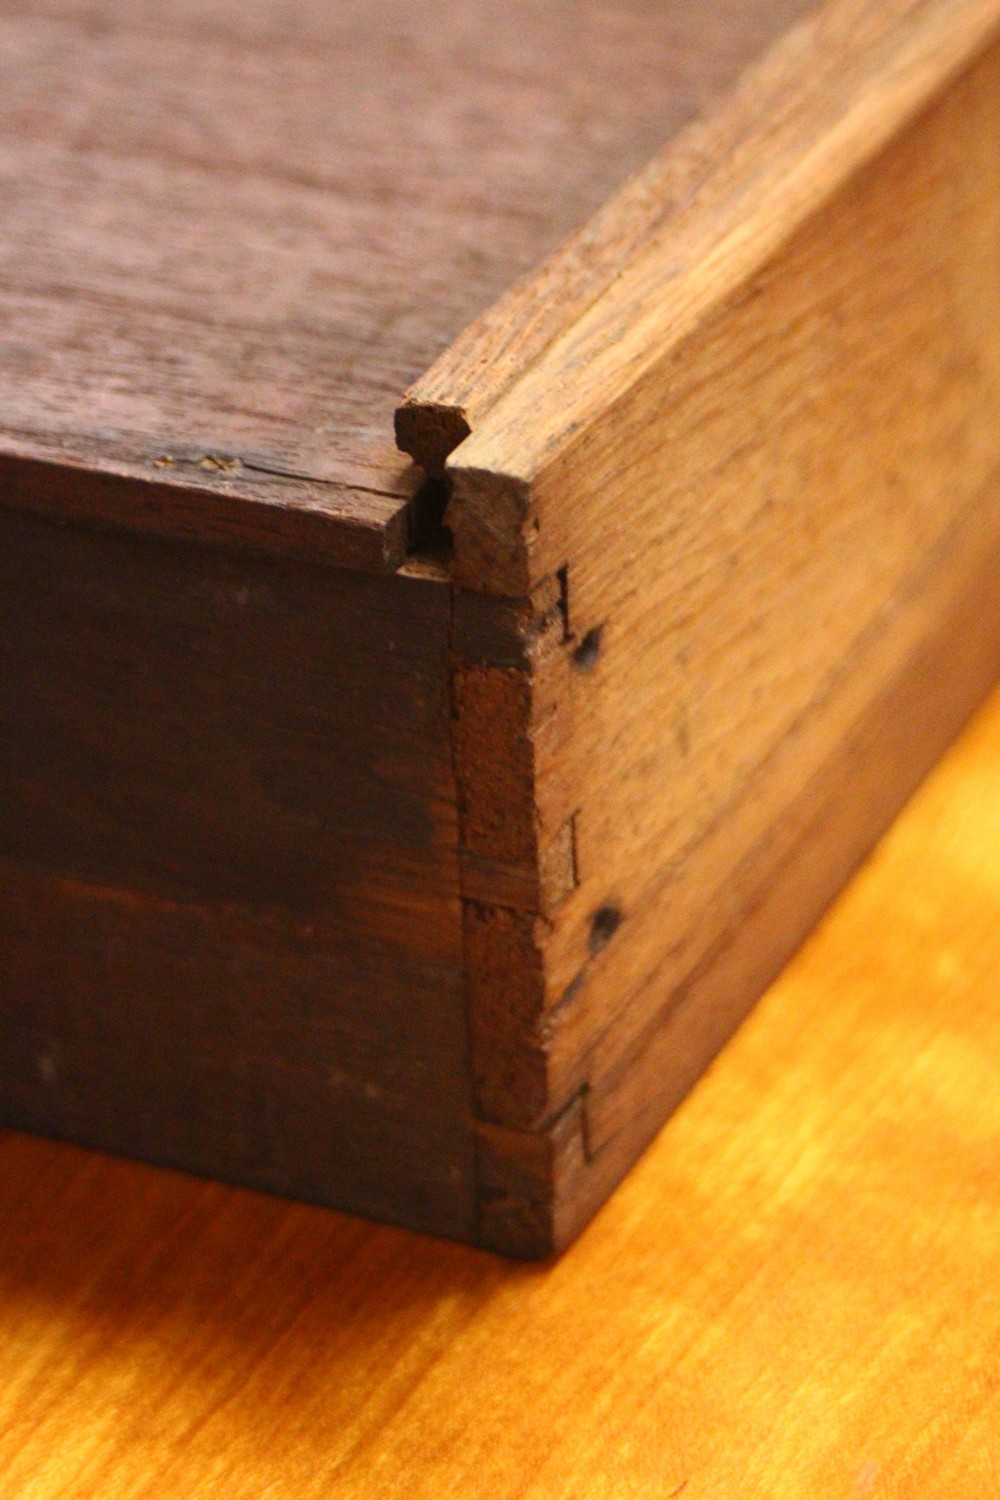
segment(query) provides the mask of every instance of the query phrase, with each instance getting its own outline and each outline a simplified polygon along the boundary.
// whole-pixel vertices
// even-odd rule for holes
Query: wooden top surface
[[[409,391],[397,415],[400,444],[432,473],[446,465],[454,482],[448,518],[455,542],[453,576],[470,588],[522,597],[566,562],[568,544],[559,510],[578,512],[576,501],[560,500],[554,517],[541,514],[547,479],[570,473],[576,455],[590,473],[602,442],[620,436],[611,474],[629,469],[644,438],[666,420],[658,377],[670,391],[685,344],[778,257],[783,247],[972,63],[1000,34],[1000,0],[826,0],[770,48],[707,114],[677,134],[528,281],[517,285],[470,325]],[[621,404],[651,382],[655,392],[640,436],[625,437]],[[780,349],[787,329],[765,330]]]
[[[685,1495],[685,1500],[981,1500],[1000,1491],[1000,787],[1000,694],[995,697],[918,795],[859,877],[590,1229],[557,1264],[534,1269],[503,1264],[487,1254],[13,1135],[0,1142],[0,1490],[5,1500],[186,1500],[223,1495],[229,1500],[436,1499],[595,1500]]]
[[[243,538],[294,550],[317,549],[353,566],[396,566],[407,544],[406,508],[417,478],[393,444],[392,412],[403,391],[495,297],[554,250],[628,176],[816,3],[809,0],[506,0],[377,0],[268,2],[264,0],[5,0],[0,22],[0,499],[193,535]],[[27,459],[72,466],[70,478]]]

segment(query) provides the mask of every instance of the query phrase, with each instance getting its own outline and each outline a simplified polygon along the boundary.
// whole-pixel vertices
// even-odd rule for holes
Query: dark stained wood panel
[[[473,1161],[466,1112],[460,969],[454,954],[417,953],[361,927],[346,935],[278,913],[172,902],[64,879],[0,861],[0,939],[5,960],[0,978],[0,1122],[124,1154],[457,1237],[471,1238],[474,1224]]]
[[[611,4],[481,3],[234,5],[225,0],[177,0],[177,4],[37,1],[0,7],[0,452],[19,461],[47,459],[110,471],[128,482],[112,498],[84,489],[75,507],[154,530],[192,535],[201,521],[212,538],[238,530],[229,513],[245,513],[246,540],[375,569],[397,565],[407,546],[405,514],[417,477],[392,444],[392,411],[400,394],[489,302],[548,253],[809,4],[807,0],[772,0]],[[0,502],[56,508],[36,467],[25,478],[5,470]],[[301,511],[319,523],[303,531]]]
[[[450,610],[447,584],[432,574],[383,578],[0,512],[0,1121],[461,1236],[472,1233],[473,1207],[456,828],[446,668]]]
[[[378,889],[439,901],[454,891],[454,813],[450,779],[449,706],[443,675],[448,626],[448,587],[436,580],[389,580],[72,527],[0,511],[0,780],[0,853],[72,876],[183,900],[228,901],[318,915],[342,909],[377,872]],[[451,866],[441,866],[440,850],[451,850]]]

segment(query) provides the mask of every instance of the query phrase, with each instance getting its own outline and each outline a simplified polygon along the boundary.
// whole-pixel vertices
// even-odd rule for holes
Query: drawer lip
[[[141,466],[48,457],[30,445],[0,450],[0,508],[43,515],[66,521],[95,522],[121,530],[170,539],[243,548],[253,552],[331,565],[373,575],[395,572],[408,558],[411,532],[410,499],[407,495],[365,495],[334,485],[297,482],[295,504],[275,504],[272,477],[266,494],[256,494],[252,477],[208,487],[188,476],[152,477]]]

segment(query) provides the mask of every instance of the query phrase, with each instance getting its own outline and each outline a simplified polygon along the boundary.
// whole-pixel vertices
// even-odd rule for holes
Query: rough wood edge
[[[473,324],[407,394],[397,415],[398,441],[430,472],[439,472],[449,443],[459,438],[448,464],[456,487],[447,518],[456,538],[456,578],[466,586],[515,597],[531,586],[528,488],[532,479],[652,364],[678,345],[707,314],[758,270],[845,181],[878,153],[1000,30],[1000,0],[829,0],[816,14],[791,29],[712,114],[684,130],[536,274],[516,286]]]
[[[380,575],[394,573],[406,562],[413,541],[415,496],[370,493],[310,479],[284,481],[296,492],[296,503],[282,503],[256,495],[252,473],[243,478],[236,469],[232,478],[215,486],[195,484],[166,474],[156,478],[107,465],[7,451],[0,453],[0,508],[154,536],[226,546]],[[302,504],[302,490],[311,490],[310,503]],[[350,513],[356,501],[358,514]]]
[[[564,578],[552,577],[524,600],[498,601],[452,589],[450,673],[453,767],[457,798],[471,1127],[475,1148],[474,1241],[516,1258],[535,1259],[551,1254],[561,1241],[557,1184],[578,1178],[586,1168],[586,1110],[582,1093],[553,1115],[548,1106],[548,1064],[541,1022],[546,1001],[542,949],[551,915],[577,884],[576,832],[572,816],[555,830],[540,827],[535,795],[537,770],[533,710],[540,675],[555,666],[570,643]]]

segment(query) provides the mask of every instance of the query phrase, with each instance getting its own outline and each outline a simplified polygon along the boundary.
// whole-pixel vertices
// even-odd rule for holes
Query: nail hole
[[[597,954],[605,948],[622,923],[623,914],[617,906],[607,904],[600,907],[592,916],[589,944],[592,953]]]
[[[580,644],[574,651],[572,657],[575,666],[583,671],[591,670],[599,657],[603,630],[603,626],[598,626],[587,632]]]

